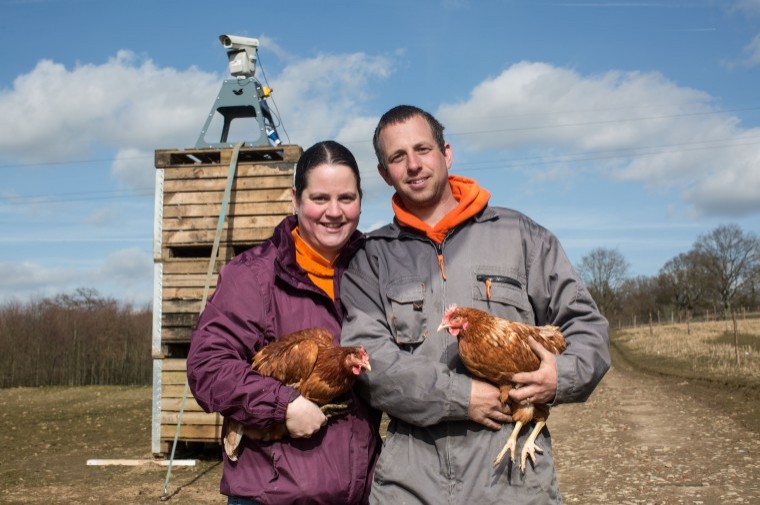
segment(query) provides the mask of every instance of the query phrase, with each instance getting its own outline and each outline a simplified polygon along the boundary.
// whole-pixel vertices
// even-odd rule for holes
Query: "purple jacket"
[[[362,233],[355,232],[335,266],[335,302],[315,286],[296,262],[294,244],[291,233],[298,220],[293,216],[285,219],[277,226],[271,239],[239,255],[221,270],[216,290],[208,302],[193,333],[187,363],[189,385],[198,404],[207,412],[218,412],[245,425],[262,428],[284,421],[288,404],[299,395],[296,391],[275,380],[251,371],[251,357],[263,346],[277,338],[298,330],[317,326],[330,331],[338,344],[343,314],[340,298],[340,279],[352,255],[363,243]],[[352,407],[349,413],[331,418],[323,429],[308,439],[285,439],[274,442],[253,442],[244,437],[240,447],[238,462],[232,462],[224,455],[224,468],[220,488],[222,494],[249,498],[267,504],[324,503],[358,504],[367,502],[374,464],[380,447],[378,431],[379,415],[351,391]]]

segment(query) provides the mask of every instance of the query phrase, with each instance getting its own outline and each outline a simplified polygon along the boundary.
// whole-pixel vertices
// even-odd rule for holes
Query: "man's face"
[[[440,151],[434,139],[430,126],[422,116],[414,116],[405,122],[389,125],[380,132],[379,141],[387,170],[378,164],[379,173],[387,183],[395,189],[409,211],[417,214],[434,212],[443,200],[443,196],[449,192],[448,171],[452,162],[451,146],[445,143],[444,153]]]

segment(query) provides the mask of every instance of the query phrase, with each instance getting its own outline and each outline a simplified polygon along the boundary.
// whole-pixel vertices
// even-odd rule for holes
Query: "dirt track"
[[[587,403],[561,406],[553,410],[548,423],[553,436],[559,482],[565,502],[569,504],[699,504],[712,505],[760,503],[760,434],[756,431],[758,400],[756,393],[725,389],[707,388],[689,381],[638,373],[616,355],[613,367]],[[733,407],[737,411],[720,410],[723,404]]]
[[[549,422],[554,441],[560,487],[567,504],[700,504],[711,505],[760,503],[760,402],[757,390],[749,396],[738,390],[705,388],[682,380],[638,373],[617,357],[615,364],[587,404],[561,406],[553,410]],[[167,470],[156,467],[86,467],[89,458],[149,458],[150,387],[132,388],[93,388],[56,388],[0,390],[0,449],[6,457],[0,459],[0,503],[107,504],[158,504]],[[221,466],[216,458],[205,458],[193,469],[175,467],[170,484],[171,504],[194,505],[227,502],[217,493]],[[733,408],[731,415],[718,409],[723,402]]]

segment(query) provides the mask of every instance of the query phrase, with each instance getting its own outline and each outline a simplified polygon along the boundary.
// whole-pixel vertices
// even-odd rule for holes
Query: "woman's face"
[[[358,225],[361,207],[361,203],[356,178],[351,168],[345,165],[320,164],[307,173],[306,186],[299,199],[293,189],[293,204],[298,216],[300,234],[310,247],[330,261],[334,260],[346,244]]]

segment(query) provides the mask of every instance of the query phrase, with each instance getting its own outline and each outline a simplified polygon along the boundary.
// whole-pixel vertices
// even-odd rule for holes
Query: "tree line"
[[[602,312],[614,327],[663,322],[687,322],[693,319],[735,318],[739,313],[760,311],[760,239],[753,233],[743,231],[737,224],[720,225],[710,232],[699,236],[689,251],[679,254],[666,262],[657,275],[632,277],[628,274],[630,266],[624,256],[615,249],[597,248],[582,258],[576,269]]]
[[[63,294],[22,303],[10,302],[0,306],[0,387],[63,385],[79,386],[96,385],[150,384],[152,377],[151,339],[152,315],[150,307],[135,307],[102,297],[94,289],[80,288],[72,294]]]

